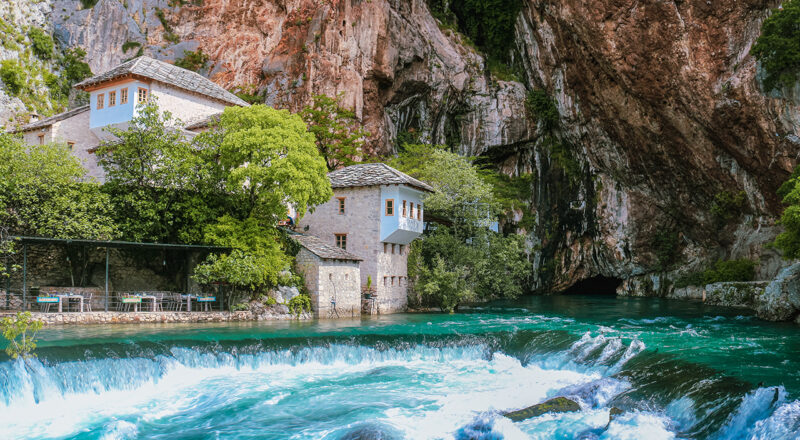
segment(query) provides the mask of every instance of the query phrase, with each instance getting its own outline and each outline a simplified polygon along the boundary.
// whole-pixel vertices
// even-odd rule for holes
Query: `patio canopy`
[[[24,236],[10,236],[11,240],[22,245],[23,257],[23,308],[25,307],[27,291],[27,247],[34,245],[59,245],[92,247],[106,249],[105,273],[105,311],[108,311],[109,301],[109,249],[113,248],[122,249],[145,249],[179,251],[229,252],[231,248],[217,246],[136,242],[92,240],[80,239],[66,239]],[[187,288],[189,274],[187,268]]]

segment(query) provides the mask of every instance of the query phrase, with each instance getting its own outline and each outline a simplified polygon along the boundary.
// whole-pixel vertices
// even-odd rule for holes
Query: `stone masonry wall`
[[[407,306],[407,264],[408,246],[403,246],[403,253],[400,252],[400,245],[395,245],[395,253],[391,253],[391,243],[385,250],[384,243],[380,241],[380,229],[382,212],[380,187],[344,188],[334,189],[334,198],[317,207],[313,213],[308,214],[297,223],[300,231],[320,238],[335,246],[335,234],[347,234],[347,251],[364,259],[360,265],[360,281],[362,286],[366,286],[368,277],[372,278],[372,285],[377,291],[377,310],[381,313],[393,313],[405,311]],[[340,214],[338,208],[338,198],[345,198],[345,214]],[[396,277],[392,286],[391,277]],[[387,277],[385,287],[383,277]]]
[[[319,258],[303,247],[296,257],[297,270],[305,275],[306,286],[312,296],[312,308],[316,318],[339,318],[359,316],[361,307],[361,292],[359,262],[355,261],[337,261]],[[332,303],[335,299],[336,311],[334,311]]]
[[[289,314],[257,314],[250,311],[238,311],[236,312],[141,312],[136,313],[130,312],[100,312],[78,313],[33,313],[33,318],[43,321],[45,325],[84,324],[145,324],[178,323],[229,322],[256,321],[282,321],[298,319],[303,320],[311,319],[310,314],[303,314],[299,317]],[[4,316],[1,312],[0,319]]]

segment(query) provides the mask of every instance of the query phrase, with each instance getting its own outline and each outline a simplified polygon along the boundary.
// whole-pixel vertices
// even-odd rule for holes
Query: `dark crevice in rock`
[[[565,295],[574,294],[609,295],[616,295],[617,288],[622,284],[622,280],[618,278],[599,275],[579,281],[560,293]]]

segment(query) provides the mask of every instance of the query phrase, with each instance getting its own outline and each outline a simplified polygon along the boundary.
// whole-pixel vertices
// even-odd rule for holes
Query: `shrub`
[[[515,39],[515,27],[516,19],[522,7],[522,0],[427,0],[433,15],[445,23],[457,22],[460,31],[477,44],[489,57],[505,62],[509,59],[510,50]]]
[[[21,92],[25,85],[26,76],[25,71],[21,65],[16,60],[5,60],[0,63],[0,78],[12,96],[16,96]]]
[[[178,67],[197,72],[205,68],[209,58],[207,54],[203,53],[201,48],[196,51],[183,51],[183,57],[177,59],[174,64]]]
[[[296,296],[289,301],[288,306],[290,313],[298,317],[304,312],[311,312],[311,300],[310,296],[303,294]]]
[[[141,47],[141,43],[134,41],[126,41],[122,46],[123,53],[127,53],[130,49]]]
[[[19,357],[26,358],[36,355],[31,352],[36,348],[36,333],[43,327],[43,322],[39,320],[33,320],[30,312],[19,312],[13,317],[6,317],[0,321],[0,327],[4,337],[8,342],[5,352],[13,359],[17,359]]]
[[[82,5],[82,8],[85,9],[89,9],[95,6],[99,0],[80,0]]]
[[[525,104],[527,111],[539,121],[545,130],[551,130],[559,127],[560,114],[554,100],[544,90],[538,89],[529,92]]]
[[[713,217],[718,225],[723,225],[735,219],[740,217],[745,206],[746,196],[744,191],[735,193],[723,191],[716,194],[710,210]]]
[[[737,260],[718,260],[713,267],[704,271],[696,272],[684,275],[677,279],[675,283],[675,288],[684,288],[690,286],[703,286],[709,284],[720,282],[742,282],[753,281],[755,277],[756,262],[748,259],[739,259]]]
[[[28,37],[30,38],[34,54],[41,59],[48,60],[52,58],[54,46],[53,39],[40,28],[31,27],[28,32]]]
[[[769,91],[780,86],[791,86],[797,79],[797,73],[800,68],[800,28],[797,24],[800,20],[800,0],[790,0],[782,3],[781,9],[772,10],[772,15],[763,22],[761,29],[761,34],[751,49],[751,53],[761,64],[766,74],[763,83],[765,90]]]
[[[668,229],[662,229],[656,233],[653,239],[653,245],[656,257],[657,257],[656,269],[662,271],[668,270],[677,260],[679,253],[679,235],[676,231]]]

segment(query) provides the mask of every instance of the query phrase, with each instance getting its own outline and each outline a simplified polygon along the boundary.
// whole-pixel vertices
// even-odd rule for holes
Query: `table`
[[[145,300],[152,300],[152,304],[151,311],[155,312],[156,310],[157,301],[157,297],[153,295],[136,295],[141,298],[142,302]]]
[[[204,304],[204,311],[210,311],[210,303],[215,302],[217,297],[209,296],[199,296],[191,294],[182,294],[181,298],[186,300],[187,311],[190,312],[192,311],[191,306],[191,302],[192,298],[195,298],[196,302],[200,304],[200,303]]]
[[[68,302],[71,299],[80,299],[80,312],[83,313],[84,303],[84,296],[77,294],[55,294],[59,298],[58,305],[58,312],[62,314],[63,308],[63,300],[66,298]]]

